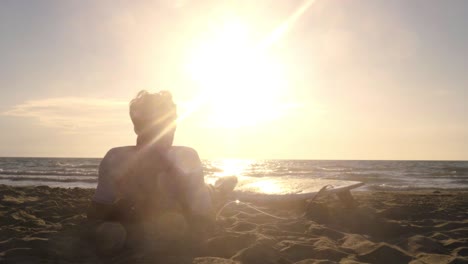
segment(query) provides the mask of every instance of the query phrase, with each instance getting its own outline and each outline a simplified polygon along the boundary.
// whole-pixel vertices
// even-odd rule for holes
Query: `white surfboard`
[[[242,176],[238,178],[238,182],[232,195],[239,200],[254,200],[258,201],[293,200],[309,199],[314,197],[320,190],[326,186],[324,192],[329,193],[336,193],[345,192],[363,185],[364,183],[356,181],[349,181],[325,179],[314,179],[286,177],[248,177]]]

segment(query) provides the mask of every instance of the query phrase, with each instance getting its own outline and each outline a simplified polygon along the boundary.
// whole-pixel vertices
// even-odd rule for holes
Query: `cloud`
[[[134,135],[133,128],[129,114],[129,101],[125,100],[87,97],[57,97],[24,101],[0,113],[0,117],[5,116],[13,118],[18,121],[26,122],[33,126],[51,129],[60,134],[84,136],[91,140],[99,136],[101,141],[104,136],[106,140],[117,139],[125,145],[124,139],[128,141],[130,137]],[[313,104],[291,100],[287,100],[270,105],[265,109],[254,109],[252,105],[245,111],[241,109],[230,114],[244,126],[253,126],[277,124],[282,120],[293,118],[294,119],[300,118],[301,113],[307,112],[308,117],[321,114],[323,110],[321,105]],[[215,115],[227,110],[212,108],[215,107],[202,100],[192,100],[182,100],[177,102],[179,120],[177,125],[183,127],[185,131],[191,131],[200,127],[207,128],[226,128],[225,122],[226,117]]]
[[[128,102],[124,101],[109,99],[90,98],[80,97],[63,97],[61,98],[52,98],[36,100],[30,100],[17,105],[0,114],[6,116],[30,118],[36,119],[42,125],[47,127],[58,128],[65,132],[70,132],[88,130],[99,130],[104,128],[108,129],[113,127],[127,125],[129,121],[128,112]]]

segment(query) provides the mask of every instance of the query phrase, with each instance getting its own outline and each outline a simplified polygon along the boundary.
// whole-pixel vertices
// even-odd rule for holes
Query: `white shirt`
[[[174,146],[169,149],[165,156],[172,165],[175,170],[182,181],[190,187],[186,188],[185,198],[190,210],[195,213],[202,215],[207,215],[212,213],[212,203],[209,191],[204,181],[203,170],[200,159],[196,151],[192,148],[180,146]],[[96,202],[107,204],[112,204],[126,192],[130,193],[137,190],[121,190],[122,186],[117,186],[119,180],[125,176],[135,162],[138,149],[134,146],[112,148],[105,156],[101,162],[99,169],[99,176],[97,188],[93,200]],[[162,172],[159,176],[159,188],[171,188],[168,183],[170,182],[168,178],[169,174]]]

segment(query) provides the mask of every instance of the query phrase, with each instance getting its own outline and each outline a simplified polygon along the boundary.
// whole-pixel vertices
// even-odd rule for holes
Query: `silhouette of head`
[[[138,142],[144,144],[153,141],[152,143],[156,143],[158,141],[169,141],[172,146],[173,137],[175,132],[175,121],[177,117],[176,106],[173,101],[171,93],[167,91],[162,91],[155,93],[150,93],[142,89],[130,103],[130,116],[134,126],[134,130],[138,137]]]

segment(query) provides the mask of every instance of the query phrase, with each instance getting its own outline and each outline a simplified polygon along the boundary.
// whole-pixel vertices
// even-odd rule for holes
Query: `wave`
[[[321,167],[317,167],[318,170],[325,171],[330,171],[335,172],[333,171],[340,172],[345,172],[354,170],[351,168],[333,168]]]
[[[99,166],[99,164],[78,164],[64,163],[58,162],[54,164],[59,167],[72,168],[76,168],[93,169],[97,169]]]
[[[454,189],[464,189],[468,188],[468,184],[464,183],[466,184],[455,184],[436,186],[432,186],[428,185],[424,186],[412,185],[400,185],[380,184],[376,185],[372,184],[368,184],[364,185],[362,189],[364,190],[385,191],[406,191],[425,190],[440,189],[442,190],[447,189],[445,190]]]
[[[25,181],[46,182],[78,182],[93,183],[97,183],[97,178],[93,177],[85,177],[75,178],[69,177],[71,178],[50,177],[34,177],[26,176],[22,177],[14,176],[0,176],[0,180],[19,181]]]
[[[468,188],[468,162],[420,161],[329,161],[307,160],[257,160],[259,161],[240,162],[233,172],[239,176],[262,177],[275,177],[324,178],[340,180],[350,180],[361,181],[365,183],[365,189],[386,190],[403,190],[439,188],[451,189],[456,187],[461,188]],[[83,186],[94,187],[98,177],[98,171],[100,159],[86,158],[0,158],[0,182],[8,182],[8,184],[28,184],[33,183],[67,187],[68,186]],[[232,171],[232,164],[225,165],[218,161],[202,160],[206,179],[214,179],[218,176],[222,176]]]
[[[88,172],[84,171],[36,171],[8,170],[0,170],[0,175],[16,175],[20,176],[25,175],[35,176],[33,175],[41,176],[45,175],[56,176],[96,176],[97,178],[98,174],[97,171]]]

